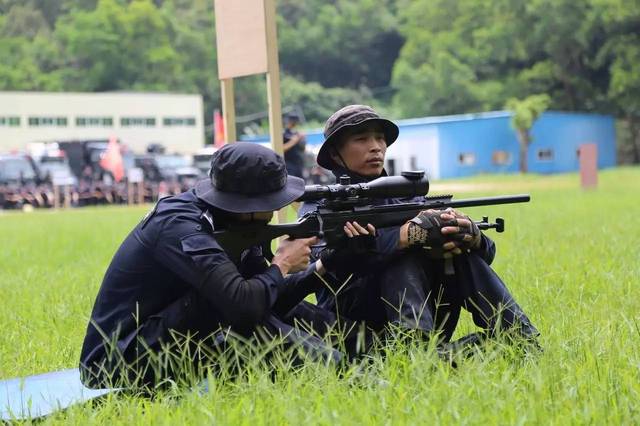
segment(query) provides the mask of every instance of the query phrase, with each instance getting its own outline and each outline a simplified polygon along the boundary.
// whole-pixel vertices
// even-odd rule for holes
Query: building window
[[[76,126],[81,127],[106,127],[113,126],[113,119],[109,117],[76,117]]]
[[[6,117],[0,116],[0,126],[6,126],[15,127],[20,126],[20,117],[12,116],[4,116]]]
[[[460,153],[458,157],[459,164],[463,165],[464,166],[470,166],[476,163],[476,157],[475,153]]]
[[[552,161],[553,159],[553,150],[551,149],[541,149],[537,151],[537,157],[538,161]]]
[[[50,126],[63,127],[67,126],[67,118],[63,117],[29,117],[28,122],[29,126],[37,127],[42,126]]]
[[[512,160],[511,152],[499,150],[498,151],[494,151],[492,155],[492,163],[495,165],[507,165],[511,164]]]
[[[126,127],[134,127],[132,126],[141,127],[154,127],[156,124],[156,119],[152,117],[121,117],[120,122],[121,126]]]
[[[163,125],[166,126],[195,126],[196,122],[195,118],[191,117],[167,117],[163,118]]]

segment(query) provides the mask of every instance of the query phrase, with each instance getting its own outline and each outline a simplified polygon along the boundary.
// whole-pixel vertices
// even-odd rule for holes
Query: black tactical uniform
[[[246,250],[239,259],[231,260],[210,232],[224,226],[228,214],[216,208],[233,200],[234,192],[242,191],[241,185],[247,185],[251,178],[241,179],[236,178],[269,167],[275,153],[258,145],[238,143],[236,151],[248,150],[249,154],[260,147],[258,161],[250,161],[245,157],[228,159],[227,176],[223,173],[211,177],[219,189],[226,184],[231,191],[216,191],[209,180],[199,182],[196,188],[177,196],[163,198],[156,206],[128,236],[117,251],[106,273],[95,303],[82,349],[80,362],[85,384],[99,386],[122,377],[139,378],[146,384],[160,381],[165,375],[172,376],[172,371],[159,372],[147,366],[149,355],[160,353],[165,346],[176,342],[181,335],[195,334],[195,342],[206,342],[211,348],[222,343],[224,335],[216,332],[222,327],[229,327],[237,334],[249,336],[260,326],[273,335],[285,334],[288,343],[302,346],[313,356],[340,359],[341,354],[326,346],[321,339],[291,327],[292,321],[297,318],[313,324],[321,335],[326,325],[335,323],[335,315],[302,301],[305,296],[319,289],[321,282],[314,273],[314,264],[302,272],[283,277],[277,265],[268,266],[259,247]],[[278,156],[278,172],[265,182],[263,173],[257,180],[263,192],[272,195],[271,204],[255,204],[258,195],[245,194],[242,205],[227,204],[229,210],[267,211],[289,203],[304,191],[304,183],[290,176],[287,182],[283,160]],[[286,194],[276,188],[286,185],[289,190],[294,182],[296,186]],[[219,159],[234,149],[224,147]],[[269,186],[271,181],[275,182],[276,190]]]
[[[284,153],[284,157],[288,174],[302,178],[304,177],[303,175],[305,164],[305,153],[306,141],[303,139]],[[287,143],[295,136],[299,134],[299,131],[294,128],[286,127],[283,133],[283,142]],[[288,122],[297,124],[300,120],[300,116],[295,113],[289,113],[286,117]]]
[[[349,283],[337,296],[325,287],[320,287],[316,294],[319,306],[341,314],[353,320],[365,320],[374,330],[379,330],[389,323],[394,323],[404,328],[416,329],[428,332],[438,329],[442,331],[444,340],[449,341],[455,330],[462,306],[471,313],[475,324],[486,330],[505,329],[518,325],[526,336],[534,336],[538,333],[509,293],[505,285],[490,267],[496,252],[495,243],[483,233],[479,249],[453,257],[453,273],[445,273],[445,261],[441,259],[432,259],[420,249],[397,250],[400,226],[376,230],[376,251],[367,259],[358,258],[347,267],[331,272],[323,277],[337,289],[353,274]],[[344,174],[350,175],[352,183],[362,183],[368,179],[335,166],[334,171],[336,178]],[[299,212],[299,216],[315,208],[315,203],[305,202]],[[391,198],[375,201],[380,204],[396,204],[407,200]],[[318,259],[322,249],[315,249],[314,254]]]
[[[512,297],[504,284],[490,266],[495,254],[495,244],[483,234],[479,248],[453,257],[451,261],[432,258],[420,248],[397,250],[400,226],[377,230],[376,251],[368,260],[359,259],[344,263],[343,267],[331,272],[324,277],[335,286],[345,282],[350,275],[355,275],[337,296],[321,288],[317,293],[318,304],[355,320],[364,320],[376,330],[391,322],[405,328],[421,330],[429,335],[434,331],[442,331],[442,337],[446,342],[451,339],[462,307],[471,312],[475,324],[490,333],[499,330],[514,329],[526,338],[536,338],[538,332]],[[384,133],[387,146],[391,145],[398,137],[399,129],[393,122],[382,118],[370,107],[361,105],[350,105],[336,112],[327,120],[324,131],[325,140],[318,154],[317,161],[320,166],[332,170],[337,178],[343,174],[349,175],[353,184],[373,179],[361,176],[338,165],[331,156],[331,150],[339,157],[336,147],[347,130],[368,123],[375,123]],[[305,202],[300,211],[301,215],[315,206]],[[382,204],[394,204],[402,201],[397,199],[378,200]],[[321,253],[317,251],[315,255],[320,258]]]

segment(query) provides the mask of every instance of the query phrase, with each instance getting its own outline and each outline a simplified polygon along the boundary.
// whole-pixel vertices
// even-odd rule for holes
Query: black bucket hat
[[[334,146],[339,140],[346,130],[368,123],[379,123],[382,127],[384,133],[387,146],[390,146],[397,138],[399,134],[399,128],[391,121],[383,118],[370,107],[365,105],[349,105],[332,114],[325,123],[324,134],[325,139],[319,151],[317,158],[317,163],[321,166],[327,169],[331,169],[338,165],[333,160],[330,155],[330,147]]]
[[[233,213],[267,212],[277,210],[289,204],[301,196],[305,189],[305,183],[303,179],[288,175],[283,158],[270,149],[251,142],[237,142],[224,146],[213,154],[210,173],[210,179],[204,179],[197,182],[195,189],[197,197],[212,206]]]

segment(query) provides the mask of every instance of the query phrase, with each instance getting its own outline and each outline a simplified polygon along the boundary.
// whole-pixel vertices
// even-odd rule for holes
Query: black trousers
[[[90,387],[120,386],[139,387],[159,384],[166,380],[203,376],[202,368],[224,368],[223,362],[231,363],[226,366],[233,372],[249,361],[252,356],[268,358],[277,348],[286,350],[294,363],[307,359],[338,364],[367,350],[373,337],[370,331],[358,326],[354,321],[339,319],[335,313],[304,301],[288,312],[272,312],[253,330],[237,331],[223,325],[211,305],[194,291],[186,294],[155,315],[150,316],[139,325],[138,329],[113,343],[114,350],[102,361],[82,372],[83,380]]]
[[[402,328],[420,330],[430,335],[439,331],[444,342],[451,339],[463,308],[470,312],[475,324],[488,332],[515,329],[525,337],[534,337],[539,334],[499,277],[481,257],[473,253],[456,256],[452,259],[453,274],[445,274],[445,261],[430,259],[422,252],[407,252],[391,260],[380,274],[356,278],[331,300],[323,304],[323,307],[355,320],[363,320],[375,330],[381,330],[388,323],[396,324]]]

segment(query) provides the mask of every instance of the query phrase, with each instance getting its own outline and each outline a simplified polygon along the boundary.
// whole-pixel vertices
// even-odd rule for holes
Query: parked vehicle
[[[38,184],[40,181],[37,169],[31,157],[24,154],[5,154],[0,156],[0,184],[14,184],[18,185],[33,184]]]
[[[37,168],[31,157],[21,153],[0,155],[0,208],[5,209],[19,209],[29,207],[50,207],[52,198],[47,185],[40,185],[40,181]]]
[[[193,166],[190,158],[186,156],[175,154],[147,154],[134,157],[134,166],[143,170],[145,181],[156,182],[164,182],[170,184],[177,184],[184,190],[194,185],[200,175],[200,170]]]
[[[205,177],[208,175],[211,164],[211,158],[214,152],[217,151],[217,148],[212,146],[208,146],[203,148],[193,155],[193,166],[198,169],[201,177]]]
[[[102,180],[107,173],[100,165],[100,161],[104,152],[106,151],[108,144],[108,140],[79,140],[77,141],[63,141],[57,142],[60,150],[64,151],[69,163],[71,169],[74,175],[81,178],[89,178],[95,181]],[[89,169],[91,177],[87,175]]]
[[[58,154],[60,155],[48,155],[40,157],[38,164],[39,178],[40,176],[41,181],[48,182],[54,185],[67,185],[76,186],[78,183],[78,179],[73,173],[69,165],[68,159],[64,155]]]
[[[193,162],[191,158],[187,156],[175,154],[166,154],[162,155],[157,155],[155,158],[164,180],[171,181],[176,181],[180,182],[185,179],[196,178],[199,176],[199,169],[193,166]]]

